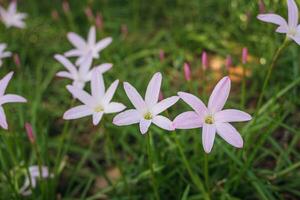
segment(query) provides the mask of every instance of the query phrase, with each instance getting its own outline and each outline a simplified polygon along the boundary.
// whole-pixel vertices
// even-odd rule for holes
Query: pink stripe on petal
[[[146,93],[145,96],[145,101],[148,106],[151,107],[158,102],[159,94],[161,86],[162,78],[162,76],[160,72],[154,74],[147,87]]]
[[[153,119],[153,123],[159,127],[166,130],[171,131],[176,129],[173,126],[171,121],[167,118],[163,116],[159,115],[157,117],[156,115]]]
[[[218,134],[227,142],[233,146],[237,148],[242,148],[243,146],[243,140],[241,136],[237,130],[231,125],[228,123],[216,123],[216,126]]]
[[[139,125],[141,133],[143,134],[147,133],[152,121],[151,120],[147,120],[142,118],[140,121]]]
[[[139,110],[140,111],[141,111],[145,110],[146,106],[146,105],[144,101],[140,95],[137,91],[132,85],[127,82],[124,82],[124,88],[127,95],[129,99],[135,108]]]
[[[166,110],[173,105],[179,100],[179,97],[177,96],[173,96],[168,98],[167,98],[154,105],[152,109],[153,114],[156,115]]]
[[[183,92],[178,92],[178,96],[190,106],[200,115],[202,116],[206,114],[207,113],[207,109],[203,102],[197,97],[189,93]]]
[[[117,125],[118,126],[129,125],[134,124],[139,122],[141,118],[141,115],[137,110],[133,109],[129,109],[115,116],[113,120],[113,124]]]
[[[182,113],[175,118],[173,122],[174,125],[176,129],[191,129],[198,128],[202,127],[203,123],[203,118],[200,117],[196,112],[192,111],[189,111]]]
[[[202,135],[202,141],[204,150],[206,153],[210,153],[213,146],[215,137],[216,129],[215,125],[212,125],[206,124],[204,122],[203,126]]]
[[[248,121],[252,119],[252,117],[247,113],[239,110],[233,109],[226,109],[221,111],[220,111],[215,114],[214,117],[214,121],[215,119],[216,123],[218,122],[237,122]]]
[[[296,27],[298,24],[298,9],[296,4],[294,0],[287,0],[288,8],[288,22],[289,26],[294,27]]]
[[[209,99],[208,108],[209,111],[213,113],[220,111],[224,106],[226,102],[229,95],[231,84],[231,82],[228,76],[226,76],[219,81],[215,87]]]
[[[81,106],[77,106],[73,108],[72,108],[65,112],[63,118],[66,120],[76,119],[84,117],[91,115],[92,115],[93,112],[92,109],[85,105],[79,105]]]

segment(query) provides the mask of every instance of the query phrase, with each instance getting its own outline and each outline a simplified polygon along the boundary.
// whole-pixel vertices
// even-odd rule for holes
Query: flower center
[[[144,119],[149,120],[151,120],[153,117],[151,113],[149,112],[148,112],[144,115]]]
[[[297,33],[296,29],[294,28],[290,28],[288,34],[292,36],[295,36]]]
[[[100,105],[98,106],[94,109],[96,113],[97,112],[103,112],[104,110],[104,108]]]
[[[205,121],[206,124],[213,124],[214,122],[214,120],[212,116],[210,115],[208,116],[206,116],[204,121]]]

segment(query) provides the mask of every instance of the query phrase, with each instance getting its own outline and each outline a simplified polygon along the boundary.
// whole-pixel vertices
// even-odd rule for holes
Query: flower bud
[[[21,66],[21,62],[18,54],[14,54],[13,57],[14,62],[17,67],[20,67]]]
[[[229,69],[232,65],[232,59],[231,55],[227,55],[226,60],[225,66],[228,71]]]
[[[203,70],[206,70],[208,67],[208,62],[207,53],[204,51],[203,50],[202,57],[202,66]]]
[[[186,81],[190,81],[191,79],[191,72],[190,67],[188,63],[184,63],[184,74]]]
[[[159,51],[159,55],[160,61],[163,61],[165,58],[165,54],[163,49],[160,49]]]
[[[25,123],[25,127],[27,134],[27,136],[29,140],[32,144],[35,143],[35,139],[33,131],[31,124],[27,123]]]
[[[62,7],[65,14],[68,14],[70,11],[70,6],[68,1],[66,0],[64,0],[62,4]]]
[[[248,55],[248,50],[245,46],[242,51],[242,63],[245,64],[247,63]]]
[[[96,14],[95,23],[98,30],[102,30],[103,28],[103,18],[101,14],[102,13],[97,12]]]
[[[86,6],[84,13],[85,11],[85,14],[87,17],[89,21],[93,21],[94,19],[93,13],[91,8],[88,6],[87,8]]]

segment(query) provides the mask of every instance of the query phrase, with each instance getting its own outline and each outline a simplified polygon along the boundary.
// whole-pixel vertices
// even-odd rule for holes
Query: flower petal
[[[92,73],[91,84],[91,90],[92,96],[98,100],[102,99],[104,95],[105,91],[105,87],[102,73],[101,73],[96,69],[94,69]]]
[[[98,42],[97,43],[95,49],[97,52],[98,52],[105,48],[112,42],[112,38],[110,37],[106,37],[108,38],[105,38],[101,40]]]
[[[203,102],[197,97],[189,93],[183,92],[178,92],[178,96],[185,102],[201,116],[205,115],[207,113],[207,109]]]
[[[127,82],[124,82],[124,89],[129,99],[133,105],[136,109],[142,112],[143,111],[146,109],[146,105],[144,101],[140,95],[137,91],[132,85]]]
[[[147,88],[145,96],[145,101],[148,106],[150,108],[158,102],[159,94],[162,80],[162,76],[160,72],[158,72],[154,74],[147,87]]]
[[[114,95],[118,85],[119,81],[120,80],[115,80],[110,86],[107,90],[105,94],[104,95],[102,100],[103,104],[108,104],[112,99]]]
[[[79,73],[83,79],[87,80],[89,79],[88,74],[92,65],[92,63],[93,59],[91,54],[90,53],[88,54],[84,56],[83,55],[83,59],[81,63],[80,64],[79,69]]]
[[[82,37],[75,33],[71,32],[70,31],[67,35],[68,40],[77,48],[79,49],[84,47],[85,45],[86,47],[86,43]]]
[[[9,72],[11,73],[8,73],[5,77],[0,80],[0,96],[3,96],[7,87],[9,82],[11,79],[13,75],[13,72]]]
[[[140,120],[140,121],[139,125],[141,133],[143,134],[147,133],[148,130],[150,126],[152,121],[151,120],[147,120],[143,118]]]
[[[226,102],[229,95],[231,84],[230,78],[227,76],[226,76],[219,81],[215,87],[209,99],[208,108],[209,111],[213,113],[220,111],[224,106]]]
[[[206,153],[210,153],[213,146],[215,137],[216,129],[215,125],[212,125],[204,123],[203,125],[202,136],[202,141],[204,150]]]
[[[153,119],[153,123],[159,127],[166,130],[171,131],[175,130],[175,128],[173,126],[172,122],[167,118],[163,116],[159,115],[157,117],[156,115]]]
[[[196,112],[192,111],[188,111],[180,114],[174,119],[173,124],[176,129],[192,129],[202,127],[203,123],[203,118],[199,116]]]
[[[290,27],[296,27],[298,24],[298,9],[296,4],[294,0],[287,0],[288,8],[288,23]]]
[[[216,123],[216,126],[218,134],[227,142],[233,146],[237,148],[242,148],[243,146],[243,140],[241,136],[237,130],[231,125],[228,123]]]
[[[272,23],[280,26],[287,27],[287,23],[285,19],[282,17],[276,14],[261,14],[257,16],[258,19],[262,21]]]
[[[93,116],[93,125],[95,126],[99,124],[103,116],[104,112],[96,112],[98,113],[94,113]]]
[[[88,38],[88,43],[90,46],[94,46],[94,45],[96,42],[96,31],[95,26],[92,26],[89,31]]]
[[[77,106],[68,110],[64,113],[63,119],[68,120],[76,119],[88,116],[93,114],[93,110],[89,107],[85,105],[79,105],[81,106]]]
[[[102,73],[104,73],[111,69],[113,65],[112,63],[104,63],[102,64],[94,67],[96,68]]]
[[[77,74],[77,70],[76,68],[68,59],[61,55],[57,54],[53,57],[62,64],[73,76],[76,74]]]
[[[69,72],[63,71],[59,71],[61,72],[57,72],[56,75],[57,77],[66,78],[73,80],[74,78]]]
[[[105,113],[114,113],[122,111],[127,107],[125,106],[121,103],[113,102],[109,103],[105,108]]]
[[[154,105],[152,109],[153,114],[156,115],[166,110],[173,105],[179,100],[179,97],[177,96],[173,96],[168,98],[167,98]]]
[[[141,118],[140,112],[134,109],[129,109],[115,116],[113,120],[113,124],[117,125],[118,126],[129,125],[134,124],[139,122]]]
[[[248,121],[252,119],[252,117],[247,113],[239,110],[233,109],[226,109],[221,111],[220,111],[215,114],[214,116],[214,120],[217,122],[237,122]]]
[[[91,96],[85,91],[81,89],[79,89],[73,86],[69,85],[68,84],[67,88],[70,93],[76,98],[77,98],[83,103],[86,105],[90,106],[90,107],[95,105],[95,102]]]
[[[1,97],[0,98],[0,105],[7,103],[24,103],[28,101],[23,97],[18,95],[11,94],[7,94]]]
[[[8,128],[8,126],[5,113],[3,107],[0,106],[0,126],[5,129],[7,130]]]
[[[64,53],[64,56],[69,57],[82,56],[83,54],[84,53],[80,50],[76,49],[72,49]]]

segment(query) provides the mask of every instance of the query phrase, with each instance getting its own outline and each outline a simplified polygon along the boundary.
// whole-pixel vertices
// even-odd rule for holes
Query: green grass
[[[274,53],[284,40],[284,36],[275,32],[275,26],[259,22],[256,18],[258,6],[256,1],[222,0],[152,0],[132,0],[70,1],[71,11],[67,16],[62,10],[60,1],[46,1],[28,0],[19,2],[19,10],[28,13],[27,28],[23,30],[13,29],[5,29],[4,25],[0,25],[0,42],[6,42],[10,51],[18,53],[21,59],[21,66],[17,68],[12,59],[5,59],[0,72],[1,78],[10,71],[15,71],[15,75],[8,88],[7,92],[20,94],[28,99],[30,103],[4,105],[9,125],[9,131],[1,130],[0,141],[0,199],[155,199],[148,160],[147,147],[147,137],[140,134],[137,125],[117,127],[111,123],[113,115],[106,115],[104,121],[97,127],[92,126],[91,118],[85,118],[68,122],[62,119],[62,115],[72,104],[72,98],[65,87],[70,81],[56,78],[55,73],[63,68],[52,56],[57,53],[62,53],[71,48],[66,38],[67,32],[72,31],[79,33],[85,37],[93,22],[89,22],[84,13],[85,7],[90,6],[94,12],[100,11],[103,16],[104,26],[102,31],[97,30],[97,39],[112,35],[113,42],[94,63],[113,62],[114,68],[105,74],[106,86],[116,79],[129,82],[143,93],[153,73],[160,71],[163,75],[163,84],[162,89],[165,97],[174,95],[179,91],[188,91],[197,95],[206,102],[213,86],[217,81],[215,71],[209,70],[205,75],[205,80],[199,72],[201,67],[201,51],[206,50],[209,54],[209,58],[214,59],[217,55],[225,58],[227,54],[232,54],[235,66],[240,64],[242,47],[248,47],[252,59],[247,65],[253,74],[247,79],[246,94],[246,111],[254,115],[266,72]],[[151,149],[153,157],[155,181],[160,199],[174,199],[189,200],[204,199],[204,194],[199,188],[196,179],[200,179],[204,186],[208,186],[212,199],[300,199],[300,166],[299,139],[300,135],[299,94],[300,84],[299,67],[299,46],[292,42],[281,55],[275,67],[266,91],[265,97],[254,122],[235,124],[242,135],[245,142],[244,148],[240,150],[235,149],[218,137],[211,154],[208,155],[208,168],[209,182],[205,184],[204,155],[202,146],[200,129],[179,131],[172,133],[164,131],[154,126],[151,127]],[[17,188],[23,184],[25,166],[38,164],[36,152],[26,136],[24,122],[30,122],[33,126],[36,134],[37,146],[43,165],[47,165],[57,177],[39,183],[32,196],[25,198],[17,194]],[[225,107],[240,109],[241,82],[233,82],[231,95]],[[285,1],[265,0],[266,9],[287,16]],[[190,63],[193,73],[192,88],[184,79],[182,63],[186,61]],[[168,113],[172,119],[181,112],[191,109],[180,100]],[[127,105],[131,105],[120,83],[114,99]],[[196,178],[192,179],[178,147],[179,143]],[[117,175],[116,180],[112,180],[108,172],[116,170],[118,165],[123,176]],[[120,31],[123,24],[128,26],[128,35],[124,36]],[[51,13],[55,9],[59,14],[59,20],[51,19]],[[164,50],[166,57],[160,62],[159,55],[160,48]],[[205,84],[210,88],[205,92],[201,91]],[[104,179],[108,184],[104,187],[100,186]],[[223,69],[224,76],[228,73]]]

